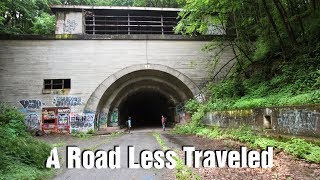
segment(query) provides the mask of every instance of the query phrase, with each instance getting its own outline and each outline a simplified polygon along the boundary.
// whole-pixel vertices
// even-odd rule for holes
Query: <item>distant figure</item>
[[[165,128],[166,118],[162,115],[161,119],[163,131],[165,131]]]
[[[129,134],[130,133],[131,123],[131,117],[129,117],[127,123],[128,129]]]

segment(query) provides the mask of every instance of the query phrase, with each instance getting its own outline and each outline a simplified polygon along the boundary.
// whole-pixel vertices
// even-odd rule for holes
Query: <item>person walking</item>
[[[128,131],[130,134],[131,122],[131,117],[129,117],[127,123]]]
[[[162,115],[161,119],[163,131],[165,131],[165,128],[166,118]]]

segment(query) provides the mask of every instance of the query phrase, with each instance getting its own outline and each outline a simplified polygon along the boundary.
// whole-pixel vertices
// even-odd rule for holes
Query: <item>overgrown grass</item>
[[[175,156],[173,157],[177,163],[176,167],[176,174],[175,172],[176,179],[183,180],[196,179],[200,179],[199,175],[198,175],[192,171],[189,167],[185,165],[182,159],[178,156]],[[159,133],[153,133],[153,135],[156,139],[158,143],[159,143],[163,150],[167,150],[169,149],[166,145],[162,138],[161,137]],[[175,151],[178,155],[177,151],[179,150],[175,150]]]
[[[0,172],[0,179],[40,179],[49,178],[53,175],[53,171],[45,168],[45,160],[49,157],[51,149],[50,145],[44,142],[42,142],[34,138],[26,131],[26,127],[24,124],[24,117],[19,111],[12,107],[2,103],[0,103],[0,157],[1,161]]]
[[[82,139],[88,139],[92,137],[93,137],[94,133],[94,132],[93,130],[89,130],[88,132],[79,131],[75,131],[70,134],[74,137],[76,137]]]
[[[309,50],[302,50],[292,54],[290,62],[284,62],[274,57],[274,59],[268,58],[253,62],[247,68],[245,71],[238,72],[233,75],[228,76],[225,80],[218,82],[209,82],[204,90],[209,98],[207,102],[201,105],[206,107],[207,110],[223,110],[244,109],[248,109],[260,107],[281,106],[301,105],[312,104],[320,104],[320,48],[320,43],[317,43],[318,48],[314,48],[314,54],[311,56]],[[195,112],[199,104],[192,100],[186,104],[186,109],[190,112]]]
[[[248,127],[242,127],[234,129],[232,128],[224,129],[217,127],[211,127],[197,126],[190,124],[186,124],[188,125],[184,125],[176,126],[173,130],[173,132],[179,134],[193,134],[210,138],[230,138],[247,144],[251,148],[257,148],[266,149],[267,146],[271,146],[278,149],[295,156],[306,160],[310,162],[320,163],[320,146],[306,141],[303,139],[298,138],[284,139],[280,140],[268,136],[262,135],[256,133]]]

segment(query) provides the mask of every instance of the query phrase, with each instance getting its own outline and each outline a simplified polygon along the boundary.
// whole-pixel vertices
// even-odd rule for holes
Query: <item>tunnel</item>
[[[128,117],[131,117],[132,125],[134,127],[161,127],[161,117],[163,114],[166,119],[166,125],[171,127],[174,123],[174,116],[175,104],[169,99],[165,96],[159,92],[150,90],[146,90],[142,91],[139,91],[127,97],[125,101],[120,104],[119,109],[119,120],[120,126],[125,126],[125,122],[127,121]]]
[[[117,127],[124,128],[129,117],[132,119],[132,128],[147,127],[161,127],[161,115],[165,115],[168,127],[180,122],[176,121],[178,114],[176,107],[181,105],[187,100],[194,97],[200,90],[188,77],[178,71],[167,66],[151,64],[146,65],[135,65],[124,69],[110,76],[102,82],[92,94],[86,104],[85,111],[96,112],[98,115],[96,122],[98,130],[110,127]]]

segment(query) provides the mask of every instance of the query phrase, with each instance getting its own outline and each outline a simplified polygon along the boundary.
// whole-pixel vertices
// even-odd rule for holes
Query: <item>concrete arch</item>
[[[154,73],[158,77],[162,78],[164,81],[168,77],[167,83],[172,84],[176,84],[176,86],[180,88],[182,92],[188,95],[190,99],[190,95],[195,96],[200,93],[200,90],[194,82],[188,77],[182,73],[170,67],[158,64],[138,64],[140,65],[135,65],[127,67],[113,74],[104,80],[95,90],[91,95],[86,104],[84,108],[84,112],[101,112],[104,103],[122,83],[133,80],[137,74],[141,76],[146,72],[150,72],[150,74]],[[154,78],[150,76],[150,78]]]

